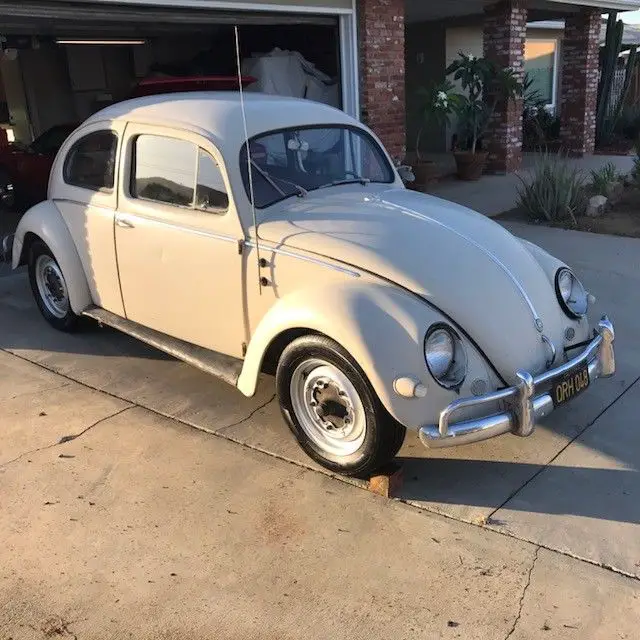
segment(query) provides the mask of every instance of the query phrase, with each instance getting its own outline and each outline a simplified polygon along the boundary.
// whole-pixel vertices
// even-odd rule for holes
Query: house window
[[[537,91],[540,99],[546,102],[549,107],[556,107],[556,95],[558,51],[558,41],[554,39],[542,39],[528,38],[525,45],[525,71],[533,81],[532,88]]]

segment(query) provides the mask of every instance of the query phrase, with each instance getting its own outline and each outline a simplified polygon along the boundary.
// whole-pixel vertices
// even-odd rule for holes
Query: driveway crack
[[[275,392],[268,400],[253,410],[246,416],[235,422],[225,426],[221,427],[214,432],[218,434],[221,434],[227,430],[240,425],[246,422],[251,419],[254,415],[266,407],[274,401],[276,397]]]
[[[522,615],[526,594],[531,583],[532,574],[536,564],[540,550],[540,546],[537,546],[533,558],[531,566],[528,572],[526,584],[524,586],[519,602],[517,615],[509,632],[505,637],[505,640],[507,640],[514,634]]]
[[[96,421],[78,433],[61,437],[57,442],[24,452],[12,459],[0,464],[0,470],[26,457],[58,446],[74,440],[82,436],[95,427],[104,422],[121,414],[135,407],[131,406],[128,406],[115,412]]]

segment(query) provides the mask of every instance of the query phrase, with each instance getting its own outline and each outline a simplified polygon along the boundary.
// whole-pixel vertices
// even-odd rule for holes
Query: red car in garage
[[[0,148],[0,205],[6,208],[13,207],[23,210],[41,201],[46,199],[50,171],[57,152],[65,140],[77,127],[77,123],[69,123],[55,126],[44,132],[29,145],[11,144],[4,148]],[[148,96],[163,93],[187,92],[191,91],[238,90],[238,78],[234,76],[199,76],[197,77],[153,77],[140,81],[133,91],[130,97]],[[243,88],[256,81],[254,77],[242,77]]]
[[[4,148],[0,149],[0,199],[5,206],[10,206],[14,204],[22,208],[30,206],[45,199],[47,195],[48,180],[51,167],[57,151],[68,136],[78,125],[74,123],[55,126],[44,132],[29,145],[11,144]]]

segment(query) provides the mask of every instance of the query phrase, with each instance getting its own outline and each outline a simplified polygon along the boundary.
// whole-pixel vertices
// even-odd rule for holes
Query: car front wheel
[[[66,281],[59,265],[49,248],[44,242],[38,240],[32,243],[29,251],[28,266],[31,288],[37,304],[44,318],[55,328],[62,331],[70,332],[76,329],[78,322],[78,316],[72,311]]]
[[[379,469],[394,458],[402,445],[406,430],[387,413],[360,367],[342,347],[332,340],[323,336],[311,335],[296,339],[284,351],[279,362],[276,375],[276,386],[282,412],[293,433],[302,447],[309,456],[327,469],[349,476],[364,477]]]

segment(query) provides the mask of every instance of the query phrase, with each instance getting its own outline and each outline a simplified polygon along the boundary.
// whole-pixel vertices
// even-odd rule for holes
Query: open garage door
[[[154,76],[195,76],[236,74],[233,26],[240,26],[243,62],[282,50],[294,52],[332,89],[337,105],[353,115],[358,113],[355,19],[352,0],[328,0],[291,5],[291,1],[239,2],[235,1],[179,0],[159,0],[122,3],[108,0],[73,2],[62,0],[0,0],[0,35],[4,36],[3,53],[0,61],[5,101],[10,118],[3,126],[11,128],[17,140],[29,142],[53,126],[82,120],[100,108],[128,97],[138,81]]]

